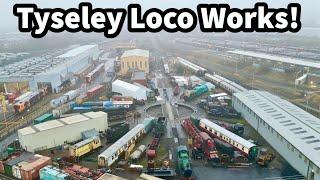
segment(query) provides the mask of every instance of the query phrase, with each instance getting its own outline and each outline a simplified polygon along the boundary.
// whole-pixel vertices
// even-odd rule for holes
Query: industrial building
[[[59,92],[63,84],[74,77],[72,76],[90,64],[93,59],[96,59],[99,53],[98,45],[85,45],[73,49],[63,54],[56,57],[51,56],[47,56],[31,58],[11,64],[0,68],[0,83],[4,83],[5,90],[8,91],[6,85],[9,83],[26,83],[29,87],[30,90],[36,90],[40,88],[44,85],[51,87],[53,92]]]
[[[121,57],[120,61],[121,63],[120,73],[123,75],[125,75],[130,72],[138,71],[142,71],[146,73],[149,73],[149,51],[147,50],[138,49],[135,49],[131,50],[125,51]]]
[[[298,171],[307,179],[316,180],[320,180],[320,120],[291,103],[265,91],[251,90],[249,91],[241,92],[233,94],[233,107],[237,110],[258,133],[262,135],[267,142]]]
[[[129,96],[135,98],[133,99],[142,100],[147,100],[147,93],[146,89],[133,84],[128,83],[124,81],[118,79],[112,83],[112,92],[118,93],[124,96]]]
[[[245,57],[250,57],[255,59],[256,60],[267,60],[285,64],[290,65],[294,65],[300,67],[305,68],[305,67],[313,69],[320,69],[320,63],[306,59],[300,59],[288,57],[281,56],[277,56],[264,53],[250,51],[234,50],[232,51],[228,51],[228,53]]]
[[[82,137],[82,132],[87,131],[94,128],[98,131],[106,131],[108,125],[107,114],[104,112],[98,111],[100,112],[90,112],[76,115],[60,119],[49,121],[35,125],[31,126],[18,130],[18,136],[21,147],[30,152],[34,152],[37,151],[51,148],[69,143],[80,140]]]

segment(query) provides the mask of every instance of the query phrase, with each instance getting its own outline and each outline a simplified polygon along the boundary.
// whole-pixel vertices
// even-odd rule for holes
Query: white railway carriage
[[[119,156],[125,151],[133,144],[135,144],[135,143],[139,137],[146,133],[145,129],[143,124],[139,124],[132,129],[126,134],[116,142],[98,156],[98,165],[101,167],[110,167],[114,162],[118,160]]]
[[[227,91],[232,94],[232,93],[243,92],[247,90],[247,89],[236,83],[226,78],[216,74],[214,75],[212,75],[208,73],[206,73],[205,76],[206,80],[207,80],[219,86]]]
[[[205,74],[205,78],[208,82],[209,81],[218,86],[220,86],[220,83],[222,80],[215,76],[208,73]]]
[[[250,158],[253,158],[257,156],[257,146],[254,144],[231,132],[207,119],[201,119],[199,124],[201,129],[208,133],[212,136],[221,140],[231,145],[236,149],[243,153],[245,155]]]
[[[179,57],[177,57],[177,58],[179,62],[180,63],[184,66],[185,66],[190,69],[197,74],[201,76],[203,76],[207,71],[208,70],[204,68],[199,66],[184,59]]]

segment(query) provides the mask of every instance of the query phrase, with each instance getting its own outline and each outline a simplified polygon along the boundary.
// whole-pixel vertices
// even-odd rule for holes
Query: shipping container
[[[77,104],[81,104],[86,101],[87,101],[88,97],[87,98],[87,94],[82,94],[84,95],[80,95],[80,96],[76,98],[76,102]]]
[[[23,153],[13,156],[8,160],[5,162],[4,163],[4,174],[10,177],[13,177],[13,166],[17,165],[17,164],[26,160],[30,160],[34,159],[34,154],[27,152],[23,152]]]
[[[39,179],[39,170],[44,167],[51,164],[52,162],[50,157],[47,157],[39,155],[34,155],[40,158],[30,163],[24,164],[20,167],[21,176],[23,180],[32,180]]]
[[[86,94],[88,97],[89,98],[95,98],[96,96],[101,94],[105,90],[105,86],[101,85],[98,85],[88,90]]]
[[[66,113],[71,110],[70,104],[64,104],[52,110],[52,113],[54,118],[58,118],[62,115]]]

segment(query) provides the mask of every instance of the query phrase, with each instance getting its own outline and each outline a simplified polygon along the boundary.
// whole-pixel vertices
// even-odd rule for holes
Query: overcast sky
[[[17,31],[18,18],[12,14],[13,5],[17,3],[33,3],[37,4],[39,8],[53,8],[57,7],[64,8],[76,7],[81,2],[91,2],[94,7],[107,8],[109,7],[114,8],[118,8],[122,7],[126,8],[128,4],[133,3],[138,3],[142,5],[143,10],[154,7],[163,9],[171,7],[174,8],[183,8],[183,7],[195,9],[198,3],[228,3],[231,7],[244,8],[251,8],[258,1],[254,0],[202,0],[198,1],[192,0],[161,0],[156,2],[153,0],[135,0],[137,1],[129,0],[89,0],[85,1],[81,0],[0,0],[0,32],[8,32]],[[282,7],[286,7],[288,3],[295,2],[300,3],[302,7],[302,12],[301,16],[302,28],[309,27],[316,27],[320,28],[320,9],[319,11],[320,4],[320,0],[298,0],[294,1],[286,0],[267,0],[268,5],[275,8]]]

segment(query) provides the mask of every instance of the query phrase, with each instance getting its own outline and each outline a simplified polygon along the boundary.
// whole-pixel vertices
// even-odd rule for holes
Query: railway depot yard
[[[316,180],[320,179],[319,158],[320,140],[320,120],[316,117],[281,97],[291,98],[299,106],[304,105],[304,100],[309,100],[307,108],[312,108],[316,94],[306,93],[307,98],[302,95],[304,88],[311,93],[313,87],[303,84],[296,85],[292,82],[298,78],[281,74],[279,69],[274,73],[267,71],[262,74],[263,66],[248,66],[249,59],[235,65],[233,58],[244,59],[237,56],[224,60],[221,54],[188,45],[180,45],[176,40],[177,46],[165,54],[161,53],[159,46],[163,43],[151,44],[149,49],[140,44],[128,43],[105,49],[103,45],[86,45],[74,48],[45,61],[44,65],[50,65],[50,69],[28,75],[27,79],[19,80],[14,72],[8,71],[6,77],[11,81],[4,81],[1,85],[7,92],[0,95],[8,105],[1,123],[1,131],[2,149],[0,165],[1,177],[29,180],[38,179],[112,179],[109,177],[128,179],[169,179],[200,180],[223,179],[305,179]],[[35,65],[31,64],[26,67],[14,66],[12,71],[30,69]],[[317,81],[312,75],[308,83]],[[15,89],[17,84],[27,89]],[[66,61],[60,66],[62,57]]]

